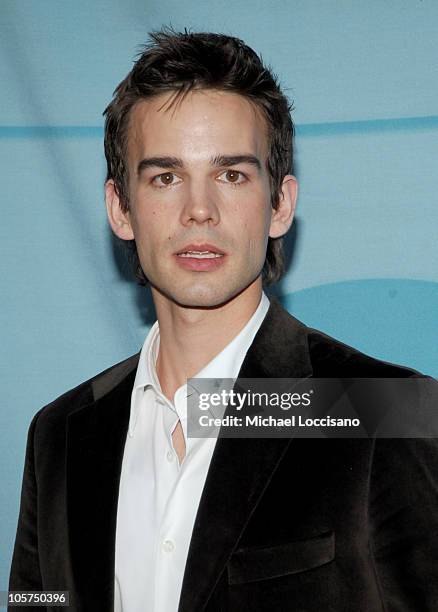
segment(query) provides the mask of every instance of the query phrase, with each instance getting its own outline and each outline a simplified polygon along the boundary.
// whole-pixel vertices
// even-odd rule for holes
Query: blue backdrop
[[[369,0],[365,3],[343,0],[246,0],[225,0],[212,4],[171,0],[83,1],[3,0],[0,30],[0,147],[2,206],[2,364],[1,457],[0,590],[6,587],[17,515],[27,427],[34,412],[62,392],[139,349],[152,316],[145,291],[134,286],[115,251],[105,216],[102,187],[105,173],[102,138],[102,113],[116,84],[124,77],[149,30],[165,25],[236,34],[255,48],[274,68],[295,107],[297,162],[300,193],[289,272],[277,290],[287,308],[303,321],[379,358],[410,365],[434,376],[438,376],[438,169],[438,76],[437,71],[438,3],[434,0]]]

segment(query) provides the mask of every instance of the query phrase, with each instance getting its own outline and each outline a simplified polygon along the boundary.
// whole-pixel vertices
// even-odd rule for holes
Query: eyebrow
[[[183,164],[181,159],[174,157],[165,156],[161,157],[155,157],[145,158],[140,161],[137,167],[137,172],[139,176],[143,170],[151,167],[162,168],[182,168]]]
[[[261,168],[261,162],[256,156],[248,154],[244,154],[242,155],[234,155],[230,156],[226,155],[220,155],[216,156],[210,160],[210,163],[215,166],[221,167],[230,166],[236,165],[244,163],[254,165],[259,171]]]
[[[160,156],[156,157],[145,158],[140,161],[137,167],[137,172],[139,176],[143,170],[153,167],[157,168],[168,169],[182,168],[184,165],[182,159],[170,156]],[[218,155],[210,159],[210,164],[217,167],[223,167],[232,166],[244,163],[254,165],[259,171],[261,168],[261,162],[256,156],[248,154],[243,154],[239,155]]]

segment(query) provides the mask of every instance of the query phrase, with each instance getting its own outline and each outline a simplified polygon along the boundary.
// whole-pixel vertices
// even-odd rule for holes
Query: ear
[[[288,175],[284,177],[281,187],[278,208],[272,210],[271,222],[270,226],[269,237],[273,238],[277,238],[284,235],[289,229],[292,223],[296,205],[298,189],[297,179],[292,175]]]
[[[114,182],[111,178],[105,184],[105,199],[109,223],[115,235],[124,240],[133,240],[134,236],[131,225],[129,211],[124,212],[121,205],[121,200],[117,193]]]

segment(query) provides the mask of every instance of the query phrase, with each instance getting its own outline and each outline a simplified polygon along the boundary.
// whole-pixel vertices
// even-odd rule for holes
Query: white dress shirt
[[[115,612],[177,612],[186,562],[194,523],[201,495],[216,442],[216,438],[187,438],[187,386],[183,385],[175,392],[173,404],[162,393],[155,366],[159,348],[159,329],[157,321],[148,333],[141,352],[132,394],[129,428],[124,451],[118,501],[115,560]],[[268,310],[269,301],[263,292],[258,308],[240,333],[212,360],[195,376],[204,378],[236,378],[246,354]],[[172,443],[172,433],[180,419],[185,439],[186,456],[180,465]]]

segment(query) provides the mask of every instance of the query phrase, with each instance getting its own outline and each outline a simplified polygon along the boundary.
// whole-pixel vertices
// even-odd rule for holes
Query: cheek
[[[246,216],[242,223],[245,228],[248,235],[252,237],[260,243],[264,244],[265,238],[269,233],[271,221],[271,209],[261,203],[259,206],[251,208],[251,214]]]
[[[144,206],[137,210],[137,214],[132,219],[132,223],[135,239],[140,248],[146,252],[153,246],[155,249],[172,239],[172,231],[170,219],[166,218],[162,211],[150,204],[148,207]]]
[[[258,222],[248,221],[244,226],[240,225],[240,236],[245,235],[246,248],[242,250],[245,252],[245,259],[249,265],[257,267],[264,262],[269,234],[269,219],[264,218],[261,211]]]

